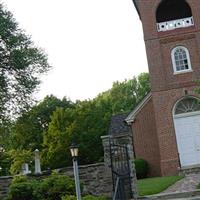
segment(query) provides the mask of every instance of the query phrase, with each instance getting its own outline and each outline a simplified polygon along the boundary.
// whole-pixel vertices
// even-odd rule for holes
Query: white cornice
[[[135,108],[127,117],[125,120],[127,124],[128,124],[130,125],[133,121],[134,123],[135,117],[146,104],[150,99],[151,99],[152,95],[150,91],[143,99]]]

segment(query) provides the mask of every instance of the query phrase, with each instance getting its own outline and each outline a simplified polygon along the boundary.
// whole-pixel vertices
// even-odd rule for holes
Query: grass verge
[[[179,180],[183,178],[183,176],[167,176],[165,177],[161,177],[149,178],[138,180],[138,185],[139,195],[142,196],[156,194],[161,192],[168,188],[170,186],[177,182]]]

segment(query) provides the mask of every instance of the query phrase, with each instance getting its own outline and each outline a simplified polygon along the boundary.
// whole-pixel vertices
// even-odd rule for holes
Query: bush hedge
[[[136,175],[138,179],[146,178],[148,174],[148,169],[149,169],[147,161],[143,159],[139,158],[140,159],[135,159],[134,162],[136,171]]]
[[[37,181],[29,180],[25,177],[15,177],[13,180],[11,185],[9,189],[8,196],[6,199],[7,200],[36,200],[36,197],[32,194],[34,194],[34,191],[37,187]]]
[[[15,177],[13,180],[11,185],[9,189],[8,196],[5,200],[61,200],[62,196],[67,195],[74,195],[75,193],[75,185],[73,180],[68,177],[64,175],[58,175],[54,174],[42,180],[31,180],[33,179],[22,176],[24,177]]]
[[[8,196],[5,200],[76,200],[75,191],[75,185],[73,180],[68,177],[64,175],[52,174],[52,175],[46,178],[41,180],[37,179],[34,180],[25,176],[16,176],[13,180],[9,189]],[[107,200],[103,197],[96,197],[89,195],[82,197],[83,200]],[[82,190],[82,185],[81,188]]]
[[[103,197],[98,197],[90,195],[89,195],[82,197],[82,200],[107,200],[107,198]],[[77,200],[76,196],[65,196],[61,199],[64,200]]]

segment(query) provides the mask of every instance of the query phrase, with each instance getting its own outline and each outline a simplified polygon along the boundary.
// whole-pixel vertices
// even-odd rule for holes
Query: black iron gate
[[[113,184],[113,200],[127,200],[133,198],[133,196],[131,186],[131,173],[129,160],[128,149],[126,145],[117,144],[111,141],[110,142],[110,149],[111,165]]]

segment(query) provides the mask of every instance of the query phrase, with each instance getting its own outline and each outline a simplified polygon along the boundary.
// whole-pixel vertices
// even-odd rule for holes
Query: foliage
[[[85,200],[107,200],[107,198],[103,197],[98,197],[90,195],[86,195],[88,196],[83,196],[82,199]],[[76,196],[72,196],[71,194],[71,196],[67,195],[67,196],[62,197],[62,200],[76,200],[77,199]]]
[[[2,123],[0,123],[0,142],[1,140],[0,145],[0,149],[1,147],[4,148],[5,150],[9,150],[8,149],[10,145],[10,141],[11,131],[12,124],[11,121],[7,120],[6,122],[4,118],[4,122]]]
[[[105,200],[108,198],[102,197],[98,197],[90,195],[86,195],[88,196],[84,196],[83,199],[84,200]]]
[[[11,13],[3,8],[2,4],[0,4],[0,33],[1,39],[0,44],[0,61],[1,65],[0,70],[0,123],[2,123],[9,118],[13,118],[14,114],[18,113],[23,110],[27,110],[27,109],[32,102],[32,94],[37,88],[40,82],[40,75],[46,73],[50,68],[47,62],[47,57],[42,50],[36,47],[28,36],[19,28],[18,24],[13,17]]]
[[[42,182],[41,180],[40,186],[39,186],[37,191],[35,192],[38,194],[40,194],[40,199],[49,200],[60,200],[62,196],[67,195],[74,195],[75,193],[75,185],[73,180],[64,175],[58,175],[54,174],[49,177],[45,178]]]
[[[135,159],[134,162],[136,171],[136,175],[138,179],[146,178],[148,174],[148,167],[149,169],[147,161],[143,159],[139,158],[137,159]]]
[[[7,196],[6,200],[37,200],[37,199],[34,195],[34,191],[38,186],[38,182],[33,180],[29,180],[25,177],[23,177],[19,176],[21,177],[16,177],[12,182],[11,186],[9,187],[8,198]]]
[[[45,166],[48,166],[52,168],[57,168],[68,165],[72,162],[69,150],[69,147],[71,143],[70,137],[70,133],[67,131],[67,127],[72,123],[71,118],[71,116],[70,109],[57,108],[55,112],[53,114],[51,118],[51,121],[49,125],[48,131],[45,133],[44,138],[44,142],[43,144],[45,148],[43,152],[42,161]]]
[[[68,125],[67,130],[71,136],[71,139],[73,143],[75,143],[79,144],[80,153],[79,156],[79,161],[81,164],[85,164],[97,162],[103,156],[103,152],[102,143],[100,136],[102,135],[106,135],[107,133],[108,128],[110,119],[110,114],[107,113],[107,108],[102,106],[98,101],[94,100],[92,101],[87,101],[79,102],[74,110],[74,118],[73,122],[69,127]]]
[[[33,195],[33,193],[34,189],[37,184],[33,184],[33,181],[32,183],[30,182],[23,182],[21,183],[15,184],[10,187],[7,200],[23,200],[21,199],[28,200],[33,200],[35,199]]]
[[[43,157],[46,159],[45,164],[52,168],[65,166],[71,163],[71,158],[68,151],[66,151],[71,143],[75,143],[79,144],[80,153],[79,158],[80,164],[86,164],[101,161],[103,154],[102,142],[100,137],[107,134],[110,122],[111,116],[118,113],[125,112],[129,112],[150,90],[148,74],[144,73],[137,78],[130,79],[123,82],[117,82],[113,83],[113,87],[109,90],[99,95],[92,100],[78,101],[73,108],[64,110],[62,110],[63,114],[62,114],[57,111],[54,112],[48,130],[44,136],[44,152]],[[61,152],[67,152],[64,154]]]
[[[62,196],[69,195],[74,195],[75,193],[75,188],[74,181],[66,176],[54,174],[42,180],[33,180],[33,179],[20,176],[14,179],[9,189],[8,196],[9,197],[5,200],[61,200]]]
[[[11,145],[13,149],[19,148],[33,151],[36,149],[42,149],[43,138],[43,134],[48,130],[48,126],[51,120],[51,116],[58,106],[59,107],[65,108],[69,108],[73,107],[73,103],[65,97],[61,100],[56,97],[52,95],[50,96],[46,96],[43,101],[33,107],[30,111],[25,113],[17,119],[17,120],[14,124],[12,130]]]
[[[63,196],[61,200],[77,200],[77,197],[73,195],[65,195],[67,196]]]
[[[37,148],[42,151],[42,166],[46,168],[48,167],[53,168],[64,167],[71,164],[71,157],[69,154],[69,146],[73,143],[79,144],[80,153],[79,162],[81,164],[86,164],[98,162],[103,159],[103,151],[102,142],[100,137],[107,134],[109,127],[111,116],[119,113],[130,112],[150,90],[149,79],[148,74],[144,73],[137,77],[133,77],[133,79],[113,83],[113,87],[109,90],[100,94],[95,98],[91,100],[78,101],[73,103],[65,98],[61,100],[53,96],[48,96],[40,103],[34,106],[30,111],[25,113],[17,119],[12,128],[11,137],[11,144],[9,148],[30,150],[33,151]]]
[[[141,73],[137,78],[135,77],[129,80],[126,80],[122,82],[114,82],[112,88],[101,95],[106,96],[109,99],[111,108],[112,110],[112,114],[115,114],[129,112],[144,98],[150,90],[150,85],[149,74],[147,73]]]
[[[11,158],[8,152],[4,151],[0,151],[0,165],[1,169],[0,172],[0,176],[5,176],[10,174],[9,169],[10,171],[11,162]]]
[[[14,176],[12,180],[12,184],[17,184],[23,182],[27,182],[29,180],[27,176],[20,175],[18,176]]]
[[[12,149],[14,150],[10,150],[9,153],[10,156],[12,161],[10,171],[12,175],[20,173],[22,165],[22,164],[26,163],[30,163],[31,160],[32,162],[32,158],[33,156],[31,151],[23,150],[25,149],[21,150],[16,150]]]
[[[180,176],[167,176],[165,177],[159,177],[143,179],[138,180],[138,184],[139,194],[141,196],[150,195],[159,193],[163,191],[184,177]]]

